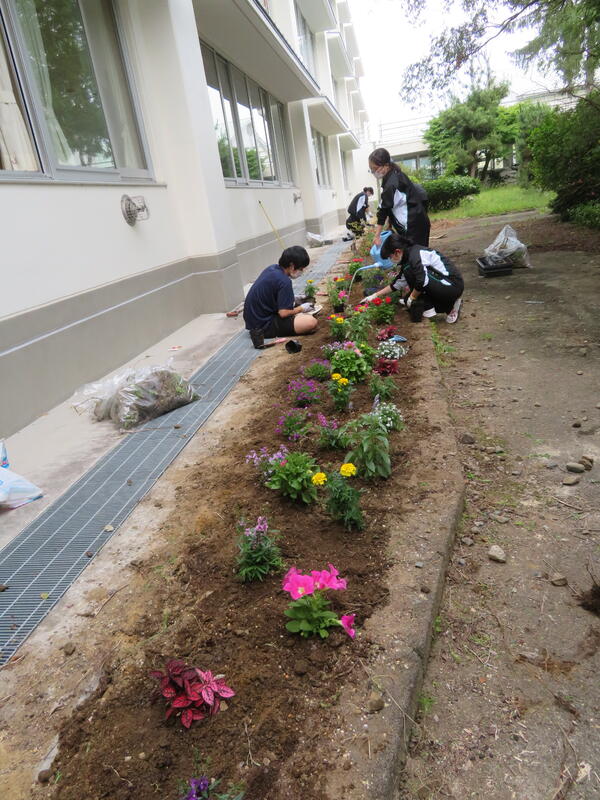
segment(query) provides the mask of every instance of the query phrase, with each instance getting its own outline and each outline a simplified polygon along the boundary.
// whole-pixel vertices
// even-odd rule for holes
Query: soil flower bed
[[[338,698],[345,683],[364,679],[363,665],[372,657],[372,645],[363,629],[365,619],[386,600],[387,534],[384,522],[401,490],[408,438],[402,429],[388,431],[392,477],[367,481],[361,477],[360,459],[327,445],[337,443],[334,435],[344,424],[373,410],[373,399],[368,380],[353,385],[352,408],[336,410],[332,397],[311,381],[309,394],[319,393],[319,400],[311,405],[312,424],[284,446],[277,423],[301,398],[288,396],[287,386],[306,388],[302,367],[323,356],[322,346],[332,344],[325,318],[316,334],[303,341],[302,359],[274,353],[276,369],[265,355],[257,365],[256,402],[232,428],[222,434],[212,455],[191,469],[187,483],[179,487],[177,510],[163,526],[166,548],[138,567],[141,614],[132,617],[124,607],[122,627],[115,639],[115,649],[97,693],[86,701],[63,730],[53,774],[60,776],[45,793],[62,800],[123,800],[139,796],[176,800],[184,797],[191,776],[243,787],[244,800],[286,800],[303,797],[326,800],[319,778],[343,755],[332,748],[332,733],[338,724]],[[237,573],[240,519],[257,520],[256,532],[264,516],[275,531],[285,569],[276,567],[260,580],[244,582]],[[303,503],[272,489],[274,473],[292,454],[305,453],[312,470]],[[318,593],[308,593],[325,617],[318,636],[291,621],[301,618],[285,614],[302,579]],[[328,482],[336,479],[339,491],[353,491],[365,517],[350,530],[328,512]],[[411,420],[411,352],[396,363],[394,400],[412,437],[420,432]],[[165,699],[170,700],[173,669],[196,670],[194,686],[173,688],[179,698],[172,705],[189,713],[165,720]],[[345,591],[322,592],[342,585],[319,583],[332,564],[343,579]],[[410,324],[399,312],[393,322],[401,334],[413,335]],[[372,325],[366,344],[376,348],[377,325]],[[218,713],[210,713],[215,702],[207,687],[218,694]],[[352,303],[361,300],[358,287],[353,288]],[[198,771],[198,759],[211,766]],[[164,693],[156,692],[157,679]]]

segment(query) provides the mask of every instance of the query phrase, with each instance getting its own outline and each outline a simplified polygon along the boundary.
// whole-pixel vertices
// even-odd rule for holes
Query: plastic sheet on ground
[[[43,496],[43,492],[39,488],[29,481],[8,468],[8,456],[4,442],[0,442],[0,510],[14,509],[33,501]]]

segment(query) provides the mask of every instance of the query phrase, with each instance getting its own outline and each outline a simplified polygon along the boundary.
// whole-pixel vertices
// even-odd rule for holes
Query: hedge
[[[600,201],[591,201],[591,202],[580,204],[570,209],[568,213],[568,219],[577,225],[600,229]]]
[[[461,199],[469,195],[476,194],[480,192],[481,185],[478,179],[464,176],[450,176],[424,182],[423,186],[427,193],[429,198],[429,210],[433,211],[446,210],[455,207],[460,203]]]

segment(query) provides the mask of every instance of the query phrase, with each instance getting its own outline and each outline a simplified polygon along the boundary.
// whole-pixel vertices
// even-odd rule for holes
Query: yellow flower
[[[335,321],[339,324],[343,324],[345,322],[344,318],[340,317],[337,317]]]
[[[332,380],[337,381],[339,381],[342,377],[343,376],[339,373],[333,373],[331,376]]]
[[[351,477],[357,474],[357,469],[353,463],[349,462],[343,464],[340,468],[340,474],[344,477]]]
[[[338,382],[339,385],[344,386],[348,384],[349,383],[349,379],[342,377],[341,376]]]
[[[326,483],[327,477],[325,473],[321,472],[316,472],[312,477],[312,483],[317,486],[320,486]]]
[[[313,284],[315,280],[309,279],[307,280],[307,284]]]

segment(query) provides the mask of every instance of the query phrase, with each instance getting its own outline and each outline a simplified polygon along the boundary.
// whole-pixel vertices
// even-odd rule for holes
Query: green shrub
[[[458,205],[462,199],[468,195],[477,194],[480,192],[481,185],[478,179],[464,176],[449,176],[425,182],[423,185],[429,197],[429,210],[433,211],[449,209]]]
[[[600,229],[600,201],[594,201],[578,205],[570,209],[568,215],[568,219],[574,223],[581,226]]]

